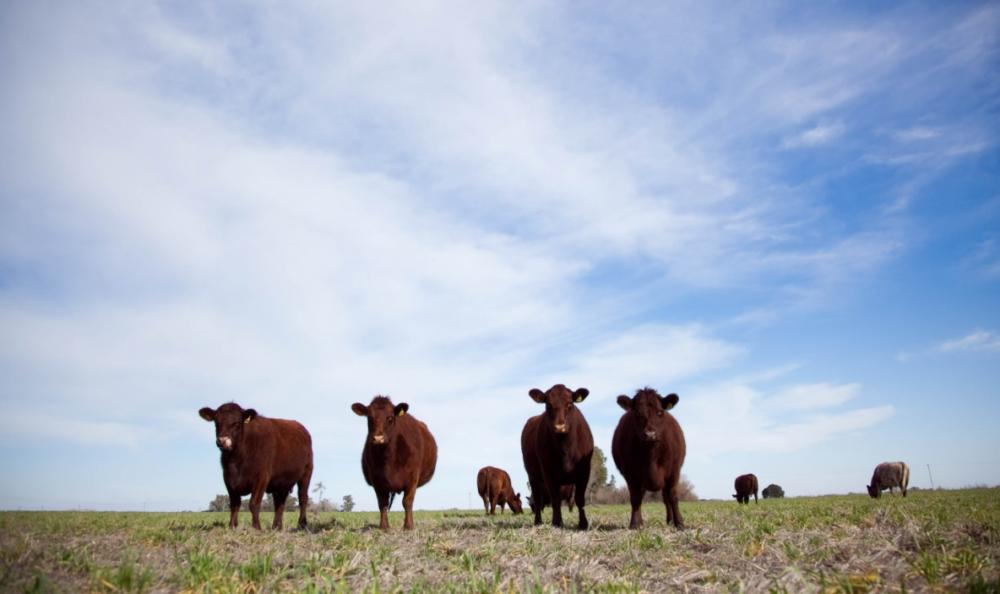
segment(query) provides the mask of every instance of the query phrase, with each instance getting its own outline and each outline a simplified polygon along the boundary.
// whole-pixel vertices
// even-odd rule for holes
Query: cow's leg
[[[502,515],[504,511],[505,504],[502,500],[499,505],[501,510],[501,515]]]
[[[388,517],[389,499],[389,491],[376,488],[375,490],[380,512],[380,529],[385,530],[389,529]]]
[[[668,522],[672,521],[674,525],[677,529],[684,529],[684,524],[679,509],[678,495],[677,490],[677,480],[668,480],[667,484],[671,486],[665,488],[663,494],[665,503],[668,507],[668,515],[667,513]]]
[[[235,529],[238,525],[238,516],[241,506],[241,496],[237,493],[233,491],[229,491],[230,507],[230,527]]]
[[[261,530],[259,515],[262,502],[265,493],[266,483],[261,482],[253,488],[249,505],[252,517],[252,524],[254,529]]]
[[[403,504],[405,512],[404,530],[412,530],[414,527],[413,514],[412,510],[418,483],[416,481],[409,485],[408,485],[404,491]]]
[[[758,498],[758,493],[756,490],[753,492],[755,503],[759,503]],[[749,502],[749,499],[748,500]]]
[[[297,484],[299,503],[299,510],[298,529],[305,529],[307,525],[307,511],[309,503],[309,487],[313,470],[311,462],[303,475],[299,480]]]
[[[644,493],[641,483],[627,482],[630,497],[631,511],[631,515],[629,529],[638,529],[642,527],[643,521],[641,510],[641,506]]]
[[[489,499],[486,495],[482,495],[482,499],[484,507],[484,512],[487,516],[489,513]]]
[[[555,482],[554,478],[546,477],[546,491],[549,496],[549,501],[552,502],[552,519],[551,524],[555,527],[562,527],[562,521],[560,493],[560,486]]]
[[[279,530],[283,529],[283,515],[290,489],[287,491],[283,490],[275,491],[273,494],[274,506],[274,516],[272,525],[272,529]]]
[[[498,494],[492,492],[490,499],[490,504],[489,515],[495,515],[495,510],[497,506]]]
[[[534,525],[540,525],[542,522],[541,514],[545,504],[546,491],[543,484],[529,481],[532,494],[532,510],[534,513]]]
[[[579,530],[585,530],[589,527],[589,523],[585,511],[586,484],[589,480],[589,474],[584,480],[582,485],[578,483],[574,494],[575,496],[575,501],[578,511],[579,520],[578,527]]]

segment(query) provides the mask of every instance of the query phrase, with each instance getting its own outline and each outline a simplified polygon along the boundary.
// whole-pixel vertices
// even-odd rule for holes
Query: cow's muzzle
[[[658,438],[658,433],[655,431],[648,430],[644,431],[642,436],[643,440],[649,442],[656,441]]]
[[[233,444],[231,437],[217,437],[217,445],[221,450],[228,451],[232,450]]]
[[[565,423],[555,423],[554,426],[555,433],[564,434],[568,433],[568,425]]]
[[[384,434],[377,434],[372,436],[372,443],[381,445],[386,443],[386,439]]]

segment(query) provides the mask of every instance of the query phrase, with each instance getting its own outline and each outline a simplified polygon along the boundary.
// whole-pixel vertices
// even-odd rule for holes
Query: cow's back
[[[879,464],[876,468],[873,479],[873,485],[877,485],[882,488],[893,487],[905,488],[905,482],[908,482],[908,468],[904,462],[888,462]]]
[[[542,477],[537,448],[537,443],[538,431],[542,421],[542,415],[536,415],[527,420],[523,429],[521,439],[522,456],[526,472],[528,476],[529,482],[534,481],[540,482]],[[536,498],[539,495],[533,494]]]
[[[414,428],[413,434],[419,436],[421,457],[416,461],[420,465],[418,486],[422,486],[431,480],[436,470],[437,452],[437,447],[436,442],[425,423],[416,419],[411,417],[407,417],[410,421]]]
[[[486,496],[489,482],[489,467],[484,467],[479,470],[477,474],[477,488],[478,492],[481,497]]]

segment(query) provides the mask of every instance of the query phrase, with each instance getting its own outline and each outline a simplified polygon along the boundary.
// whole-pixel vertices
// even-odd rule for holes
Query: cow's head
[[[199,414],[204,420],[215,422],[216,436],[216,443],[220,450],[227,451],[233,451],[241,441],[244,427],[259,415],[254,409],[244,409],[235,403],[226,403],[215,409],[205,407],[199,410]]]
[[[409,407],[407,403],[393,405],[390,399],[384,396],[376,396],[368,406],[358,403],[354,403],[351,408],[357,415],[367,417],[368,429],[368,440],[373,445],[386,445],[395,435],[397,419],[405,415]]]
[[[590,393],[586,388],[579,388],[574,393],[562,384],[556,384],[544,393],[538,389],[529,390],[529,395],[536,402],[546,404],[545,417],[551,428],[556,434],[565,435],[570,432],[573,415],[571,414],[575,407],[575,403],[582,402]]]
[[[522,514],[523,510],[521,498],[521,493],[516,493],[513,497],[509,499],[508,504],[510,508],[514,514]]]
[[[636,395],[631,398],[625,395],[620,395],[617,399],[618,405],[625,410],[633,413],[632,420],[635,429],[641,440],[649,442],[657,441],[661,436],[662,419],[666,411],[671,409],[679,402],[679,397],[672,393],[665,397],[660,396],[655,389],[647,387],[637,391]]]
[[[879,498],[881,493],[879,489],[872,485],[866,485],[867,490],[870,497],[875,498]]]

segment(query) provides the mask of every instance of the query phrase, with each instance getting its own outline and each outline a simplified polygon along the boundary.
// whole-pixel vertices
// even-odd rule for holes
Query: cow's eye
[[[660,417],[662,417],[664,413],[665,412],[661,410],[656,414]]]

